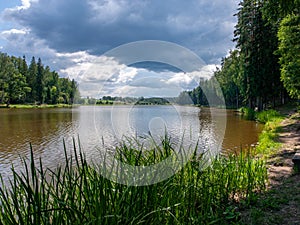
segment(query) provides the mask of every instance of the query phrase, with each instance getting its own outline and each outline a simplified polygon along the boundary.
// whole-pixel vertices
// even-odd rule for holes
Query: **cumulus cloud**
[[[74,65],[60,71],[62,73],[71,78],[73,78],[79,82],[79,86],[82,96],[98,97],[97,98],[105,95],[122,96],[128,96],[137,97],[141,96],[148,97],[158,96],[165,97],[171,97],[178,96],[181,91],[186,90],[190,90],[196,87],[199,83],[200,78],[204,79],[208,79],[212,76],[215,69],[215,65],[207,65],[202,67],[197,71],[187,73],[179,71],[175,72],[171,71],[160,70],[154,71],[147,68],[139,68],[131,67],[121,63],[116,59],[112,57],[102,56],[97,57],[89,54],[86,52],[79,52],[75,53],[56,54],[62,60],[67,59],[70,61],[74,62]]]
[[[17,29],[13,28],[14,29],[4,30],[0,32],[0,39],[5,40],[5,46],[3,46],[3,51],[9,54],[16,56],[21,56],[25,55],[28,57],[37,56],[35,57],[40,57],[45,61],[46,61],[51,65],[53,65],[54,60],[56,57],[56,51],[48,47],[44,40],[38,38],[31,33],[30,29],[26,28]]]
[[[26,29],[20,29],[22,30],[14,29],[9,29],[11,30],[6,30],[1,32],[1,34],[2,36],[8,38],[6,39],[11,39],[10,36],[13,35],[25,34],[27,33]]]
[[[30,29],[34,36],[45,41],[49,47],[59,52],[68,52],[87,51],[98,55],[121,44],[129,42],[148,39],[162,40],[174,42],[189,48],[194,51],[209,63],[214,61],[214,63],[227,52],[228,48],[232,47],[231,38],[235,19],[232,15],[234,14],[237,7],[238,0],[230,0],[226,1],[220,0],[191,0],[187,2],[179,0],[175,1],[161,1],[155,0],[151,1],[131,0],[89,0],[85,1],[77,0],[41,0],[37,1],[23,0],[23,8],[18,7],[5,11],[4,16],[7,20],[11,20],[18,21],[19,24]]]

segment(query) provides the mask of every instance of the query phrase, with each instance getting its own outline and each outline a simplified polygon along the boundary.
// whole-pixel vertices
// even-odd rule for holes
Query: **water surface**
[[[232,110],[226,110],[226,131],[222,125],[224,121],[224,110],[177,106],[83,106],[72,109],[68,108],[48,109],[0,109],[0,171],[3,177],[7,177],[11,174],[10,169],[12,162],[18,170],[21,164],[20,157],[28,157],[31,143],[36,158],[41,157],[45,165],[50,167],[63,162],[63,140],[65,140],[68,151],[72,151],[72,139],[80,137],[82,147],[88,158],[96,160],[100,150],[103,146],[110,147],[115,146],[125,136],[143,137],[150,134],[157,138],[165,133],[165,127],[170,135],[171,135],[174,141],[179,140],[183,135],[187,137],[190,135],[200,138],[200,147],[202,150],[211,149],[218,145],[222,145],[222,149],[226,150],[230,149],[232,150],[251,145],[257,142],[258,135],[263,126],[251,121],[244,120]]]

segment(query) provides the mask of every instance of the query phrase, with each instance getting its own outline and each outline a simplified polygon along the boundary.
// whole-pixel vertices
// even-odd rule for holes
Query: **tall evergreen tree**
[[[30,102],[34,102],[36,99],[36,81],[37,67],[35,57],[33,56],[30,63],[26,79],[28,85],[31,89],[31,92],[28,97],[30,100]]]
[[[37,65],[36,83],[36,93],[37,97],[36,99],[40,104],[44,103],[45,94],[44,85],[44,70],[41,59],[39,57]]]
[[[274,28],[263,19],[262,12],[262,1],[256,0],[244,0],[240,5],[239,12],[237,13],[238,21],[234,34],[236,38],[233,40],[237,42],[237,48],[239,49],[244,61],[243,68],[242,84],[245,91],[245,99],[251,109],[257,107],[261,110],[265,104],[273,100],[274,101],[273,97],[276,91],[275,87],[279,84],[279,73],[278,58],[273,53],[277,46],[276,36],[276,32],[274,32]]]

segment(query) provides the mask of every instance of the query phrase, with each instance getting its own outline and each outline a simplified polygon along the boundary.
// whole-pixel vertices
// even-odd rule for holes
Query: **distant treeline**
[[[300,9],[300,0],[243,0],[239,5],[237,14],[238,22],[235,27],[234,36],[234,41],[236,44],[236,49],[231,51],[228,57],[222,59],[221,68],[217,68],[212,80],[202,80],[199,86],[193,90],[182,92],[179,96],[182,102],[188,103],[192,100],[194,104],[208,105],[206,93],[217,106],[223,94],[225,99],[227,107],[237,107],[246,106],[252,109],[257,108],[260,110],[282,104],[290,98],[300,99]],[[214,80],[217,80],[221,87],[222,92],[218,92],[215,86]]]
[[[78,86],[74,79],[64,78],[59,77],[58,73],[50,70],[49,66],[44,66],[40,58],[36,63],[35,57],[32,57],[30,64],[27,64],[25,56],[23,58],[19,57],[9,56],[4,53],[0,53],[0,104],[25,104],[29,103],[36,104],[59,104],[57,103],[72,104],[74,101],[75,97],[79,96]]]
[[[107,96],[103,96],[103,97],[99,99],[91,98],[82,98],[76,103],[83,104],[87,104],[91,105],[95,104],[100,105],[121,104],[146,105],[166,105],[176,103],[177,97],[170,97],[166,98],[158,97],[148,97],[150,98],[144,97],[127,97]]]

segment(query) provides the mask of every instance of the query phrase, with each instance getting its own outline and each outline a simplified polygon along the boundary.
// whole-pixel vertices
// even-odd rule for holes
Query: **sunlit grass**
[[[280,124],[284,118],[284,117],[274,110],[267,110],[269,111],[264,111],[257,114],[257,117],[259,121],[265,123],[265,124],[264,128],[262,132],[259,136],[259,143],[257,147],[256,148],[257,152],[260,153],[266,158],[270,157],[272,154],[276,153],[277,149],[282,145],[278,142],[278,133],[280,132],[281,128]]]

